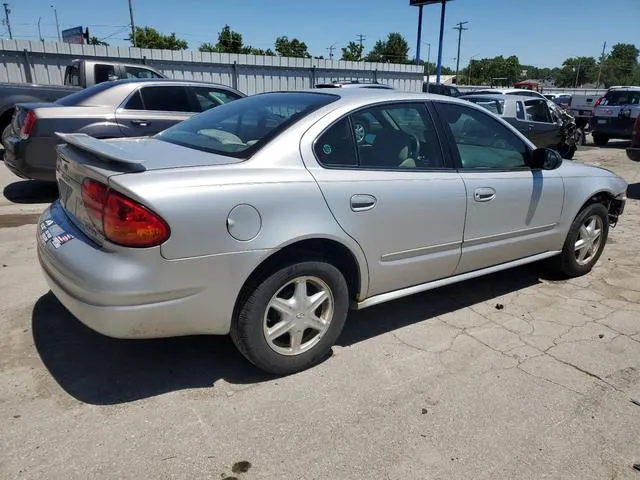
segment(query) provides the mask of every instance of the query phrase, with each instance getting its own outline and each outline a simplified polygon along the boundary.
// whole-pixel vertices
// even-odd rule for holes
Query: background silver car
[[[105,82],[59,99],[54,103],[26,103],[17,105],[10,127],[2,138],[5,149],[5,163],[12,172],[20,177],[44,180],[55,180],[56,145],[59,141],[54,132],[80,132],[99,138],[135,137],[153,135],[198,113],[245,96],[232,88],[221,85],[203,82],[156,79],[133,79]]]
[[[191,118],[149,139],[97,140],[82,134],[62,135],[67,145],[59,146],[58,181],[61,198],[42,215],[38,232],[38,256],[50,288],[62,303],[86,325],[106,335],[124,338],[143,338],[193,334],[229,334],[241,352],[258,367],[279,374],[293,373],[322,361],[340,334],[350,307],[362,308],[496,271],[551,257],[557,268],[569,277],[588,273],[602,253],[610,227],[624,209],[626,181],[606,170],[563,161],[555,151],[536,148],[513,127],[475,104],[447,97],[363,89],[259,94],[232,102]],[[372,127],[363,138],[357,137],[352,125],[364,115]],[[475,123],[469,136],[461,125]]]

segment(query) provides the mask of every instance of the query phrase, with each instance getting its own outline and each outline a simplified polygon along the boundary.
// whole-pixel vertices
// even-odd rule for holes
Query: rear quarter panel
[[[160,247],[163,257],[172,260],[221,254],[261,250],[266,252],[265,257],[281,248],[301,240],[323,238],[339,242],[353,253],[361,268],[361,291],[365,291],[368,286],[366,274],[366,261],[358,244],[344,233],[331,214],[316,182],[302,164],[297,143],[289,143],[288,153],[280,149],[264,149],[252,159],[239,164],[159,170],[110,177],[111,184],[128,196],[140,201],[163,217],[171,228],[171,237]],[[232,209],[239,205],[251,205],[258,211],[260,218],[259,231],[255,237],[245,241],[237,240],[228,233],[227,220]]]

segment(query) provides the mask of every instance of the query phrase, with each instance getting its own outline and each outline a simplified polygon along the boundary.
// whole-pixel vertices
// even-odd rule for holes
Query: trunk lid
[[[241,162],[240,159],[199,151],[151,138],[114,139],[107,141],[99,140],[84,134],[67,134],[57,133],[58,137],[65,143],[57,147],[58,159],[56,167],[56,177],[58,185],[60,202],[73,223],[98,244],[102,245],[105,239],[101,231],[96,228],[84,206],[82,191],[82,186],[85,179],[91,179],[108,186],[110,177],[126,174],[142,174],[146,171],[163,169],[223,165]]]

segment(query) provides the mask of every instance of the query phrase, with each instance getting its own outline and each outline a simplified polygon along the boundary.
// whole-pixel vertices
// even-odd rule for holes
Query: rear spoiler
[[[68,144],[72,146],[97,156],[106,161],[125,165],[136,171],[142,171],[146,170],[143,164],[145,160],[132,156],[128,151],[113,144],[95,138],[83,133],[65,133],[55,132],[55,135]]]

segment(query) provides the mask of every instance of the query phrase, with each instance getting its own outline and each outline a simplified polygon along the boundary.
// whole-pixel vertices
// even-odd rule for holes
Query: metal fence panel
[[[320,59],[309,59],[185,51],[155,50],[113,46],[74,45],[62,43],[47,43],[36,41],[0,40],[0,82],[21,83],[29,82],[42,84],[63,85],[65,67],[72,61],[79,58],[137,63],[144,63],[171,78],[215,82],[235,87],[248,94],[277,90],[288,90],[310,88],[313,84],[329,82],[338,79],[357,79],[363,81],[377,80],[403,90],[421,91],[423,76],[422,67],[411,65],[385,64],[340,61]]]

